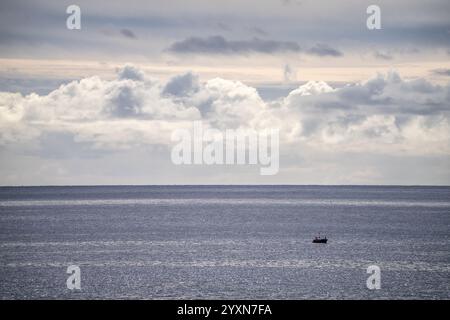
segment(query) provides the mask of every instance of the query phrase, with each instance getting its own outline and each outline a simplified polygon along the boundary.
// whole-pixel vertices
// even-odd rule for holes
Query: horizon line
[[[63,184],[59,185],[53,184],[46,185],[0,185],[0,188],[14,188],[37,187],[184,187],[182,186],[189,187],[216,186],[232,186],[236,187],[255,186],[267,187],[284,186],[294,186],[305,187],[309,186],[318,187],[450,187],[450,185],[442,184],[437,185],[427,184],[72,184]]]

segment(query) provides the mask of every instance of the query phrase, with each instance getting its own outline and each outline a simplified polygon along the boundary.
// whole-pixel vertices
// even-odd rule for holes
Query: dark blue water
[[[54,298],[159,299],[176,298],[273,299],[336,298],[377,299],[382,298],[405,299],[450,299],[450,187],[375,187],[275,186],[127,186],[99,187],[34,187],[0,188],[0,299]],[[81,270],[81,290],[68,290],[66,286],[68,265],[78,265]],[[368,265],[378,265],[381,270],[381,290],[369,290],[366,286]],[[317,232],[328,235],[329,243],[325,245],[310,243]]]

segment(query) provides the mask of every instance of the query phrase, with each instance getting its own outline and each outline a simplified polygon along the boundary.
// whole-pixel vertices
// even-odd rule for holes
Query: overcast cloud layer
[[[308,82],[289,93],[286,97],[270,102],[262,101],[256,89],[239,82],[216,78],[201,83],[194,73],[181,74],[163,83],[131,65],[125,65],[113,80],[91,77],[65,84],[46,95],[0,92],[0,136],[2,184],[174,183],[286,183],[366,183],[447,184],[450,178],[449,166],[450,146],[450,87],[431,84],[422,78],[405,82],[397,72],[381,74],[364,82],[336,89],[324,82]],[[280,172],[277,176],[261,177],[256,167],[222,167],[218,166],[176,167],[170,161],[171,133],[176,128],[191,128],[193,120],[202,120],[205,126],[221,129],[236,128],[262,130],[269,128],[280,128]]]
[[[272,0],[222,1],[196,0],[188,1],[174,0],[170,2],[135,0],[113,2],[104,0],[91,1],[81,0],[76,3],[81,9],[81,30],[68,30],[65,23],[68,16],[65,9],[73,2],[44,0],[6,0],[0,2],[0,77],[10,79],[7,87],[13,87],[15,82],[23,83],[35,78],[53,82],[57,79],[79,78],[99,73],[86,67],[100,62],[105,70],[109,64],[120,65],[129,61],[150,67],[165,79],[183,70],[194,70],[205,79],[217,76],[243,81],[272,83],[283,81],[283,68],[288,63],[292,69],[301,69],[300,80],[347,81],[363,80],[381,68],[385,71],[392,67],[401,71],[405,77],[429,77],[443,84],[448,78],[448,74],[431,70],[449,68],[450,30],[449,16],[450,2],[446,0],[400,0],[396,1],[380,0],[376,3],[381,9],[381,30],[366,29],[367,7],[374,3],[368,0],[328,1],[307,0],[297,1]],[[33,68],[28,67],[29,59],[35,59]],[[52,61],[61,67],[57,70],[51,65]],[[36,91],[43,85],[36,80]],[[47,63],[41,64],[43,58]]]
[[[244,41],[230,41],[221,36],[212,36],[205,38],[193,37],[171,44],[167,51],[179,54],[221,54],[219,55],[247,54],[255,52],[269,54],[291,52],[297,53],[302,52],[309,54],[323,57],[324,56],[339,56],[343,55],[340,51],[325,44],[318,44],[306,50],[301,48],[296,42],[267,40],[256,38]]]

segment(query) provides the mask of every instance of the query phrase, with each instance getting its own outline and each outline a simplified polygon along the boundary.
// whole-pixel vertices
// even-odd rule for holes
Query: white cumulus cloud
[[[151,77],[135,66],[127,65],[119,71],[115,80],[105,80],[95,76],[64,84],[46,95],[0,92],[0,146],[3,156],[32,153],[45,143],[47,152],[52,140],[47,137],[60,134],[72,139],[73,143],[98,152],[122,151],[144,146],[160,146],[168,151],[172,143],[170,139],[173,130],[179,128],[189,128],[194,120],[201,120],[208,126],[220,129],[251,128],[258,130],[280,128],[281,172],[295,166],[309,165],[320,171],[327,157],[337,158],[343,154],[367,154],[412,157],[419,156],[428,157],[433,156],[450,157],[450,87],[435,85],[423,79],[405,80],[397,73],[380,74],[364,82],[335,89],[323,81],[309,82],[292,91],[284,98],[274,102],[266,102],[259,95],[257,89],[239,82],[218,78],[200,82],[198,76],[192,73],[181,74],[164,83]],[[358,172],[374,172],[374,168],[363,167]]]

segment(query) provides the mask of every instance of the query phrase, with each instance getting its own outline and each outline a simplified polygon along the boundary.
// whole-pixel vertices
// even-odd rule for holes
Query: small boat
[[[326,237],[323,237],[323,238],[319,236],[317,236],[313,239],[312,243],[322,243],[326,244],[328,240]]]

